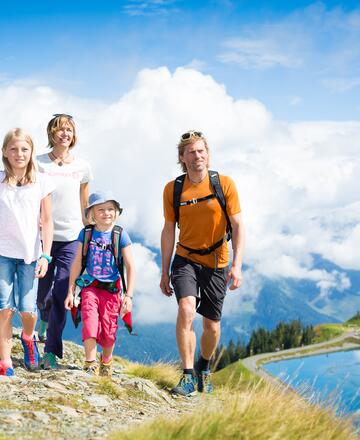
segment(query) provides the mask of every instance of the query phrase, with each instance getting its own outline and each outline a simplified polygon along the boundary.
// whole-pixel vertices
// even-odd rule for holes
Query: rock
[[[113,381],[109,381],[90,376],[82,370],[83,360],[83,347],[70,342],[64,341],[65,358],[60,361],[60,370],[55,370],[30,372],[24,369],[21,360],[23,355],[20,340],[14,337],[14,355],[15,377],[0,376],[0,438],[10,438],[46,440],[53,438],[59,440],[108,438],[112,432],[122,430],[139,423],[163,416],[169,418],[176,417],[195,408],[198,403],[190,403],[183,400],[174,401],[167,392],[156,387],[151,381],[137,377],[130,377],[125,373],[126,369],[115,358]],[[43,345],[39,345],[40,350],[43,351]]]
[[[123,382],[123,385],[128,386],[132,386],[136,389],[142,392],[152,399],[159,401],[165,400],[167,403],[171,404],[172,402],[171,398],[163,391],[158,389],[150,380],[136,378],[134,379],[129,379]]]
[[[85,397],[88,402],[92,405],[96,407],[104,407],[109,406],[110,401],[109,400],[107,397],[98,395],[90,395],[92,396],[87,396]]]

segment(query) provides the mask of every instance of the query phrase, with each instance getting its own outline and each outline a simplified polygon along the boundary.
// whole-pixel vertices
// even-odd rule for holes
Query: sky
[[[176,163],[176,147],[180,134],[192,128],[203,131],[209,140],[212,168],[233,177],[238,187],[247,233],[245,285],[232,302],[241,305],[242,295],[257,297],[263,277],[313,280],[323,298],[334,288],[344,292],[351,287],[347,271],[360,269],[359,143],[360,139],[360,8],[355,2],[251,1],[212,0],[206,1],[167,0],[81,1],[65,4],[57,2],[2,2],[0,21],[0,115],[2,136],[12,127],[20,126],[31,132],[40,153],[46,145],[46,125],[53,113],[65,112],[74,115],[79,137],[76,153],[90,161],[95,175],[92,189],[113,189],[125,210],[121,221],[135,239],[134,250],[138,268],[136,319],[146,322],[173,321],[176,311],[174,301],[161,297],[158,287],[160,272],[157,259],[162,221],[162,189],[166,182],[182,172]],[[315,254],[340,266],[336,271],[316,268]]]

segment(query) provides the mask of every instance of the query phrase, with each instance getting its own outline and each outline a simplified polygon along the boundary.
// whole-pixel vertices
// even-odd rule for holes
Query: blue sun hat
[[[111,201],[115,203],[116,207],[119,212],[119,216],[122,212],[122,207],[121,209],[120,204],[116,199],[111,191],[99,191],[91,194],[90,193],[88,206],[85,209],[85,215],[87,218],[90,208],[96,205],[104,203]]]

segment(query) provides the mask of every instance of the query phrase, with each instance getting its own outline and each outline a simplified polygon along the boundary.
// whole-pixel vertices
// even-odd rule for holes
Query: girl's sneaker
[[[98,376],[99,374],[99,367],[97,363],[97,361],[85,361],[84,365],[83,370],[90,375],[94,376]]]
[[[101,358],[100,364],[100,368],[99,375],[103,377],[112,377],[112,359],[107,363],[103,362]]]
[[[14,369],[11,367],[6,367],[0,363],[0,376],[6,376],[11,377],[9,376],[14,376]]]
[[[59,367],[55,354],[54,354],[50,352],[48,353],[44,353],[43,357],[42,358],[41,363],[40,365],[42,369],[47,370],[54,370],[59,368]]]
[[[38,348],[36,342],[35,335],[31,340],[25,339],[23,338],[23,334],[21,334],[21,342],[23,347],[24,353],[24,362],[25,366],[28,370],[33,371],[39,368],[40,355],[39,354]]]

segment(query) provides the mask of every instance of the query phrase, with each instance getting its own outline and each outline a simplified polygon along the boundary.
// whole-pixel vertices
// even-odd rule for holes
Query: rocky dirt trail
[[[65,342],[65,354],[60,370],[28,372],[22,365],[22,351],[19,335],[15,335],[14,342],[15,377],[0,376],[0,439],[95,439],[142,422],[162,416],[172,418],[193,410],[199,403],[200,397],[175,399],[165,390],[161,390],[148,380],[127,375],[119,357],[114,364],[113,380],[90,376],[82,371],[83,357],[83,348],[71,342]],[[40,351],[44,347],[39,345]]]

